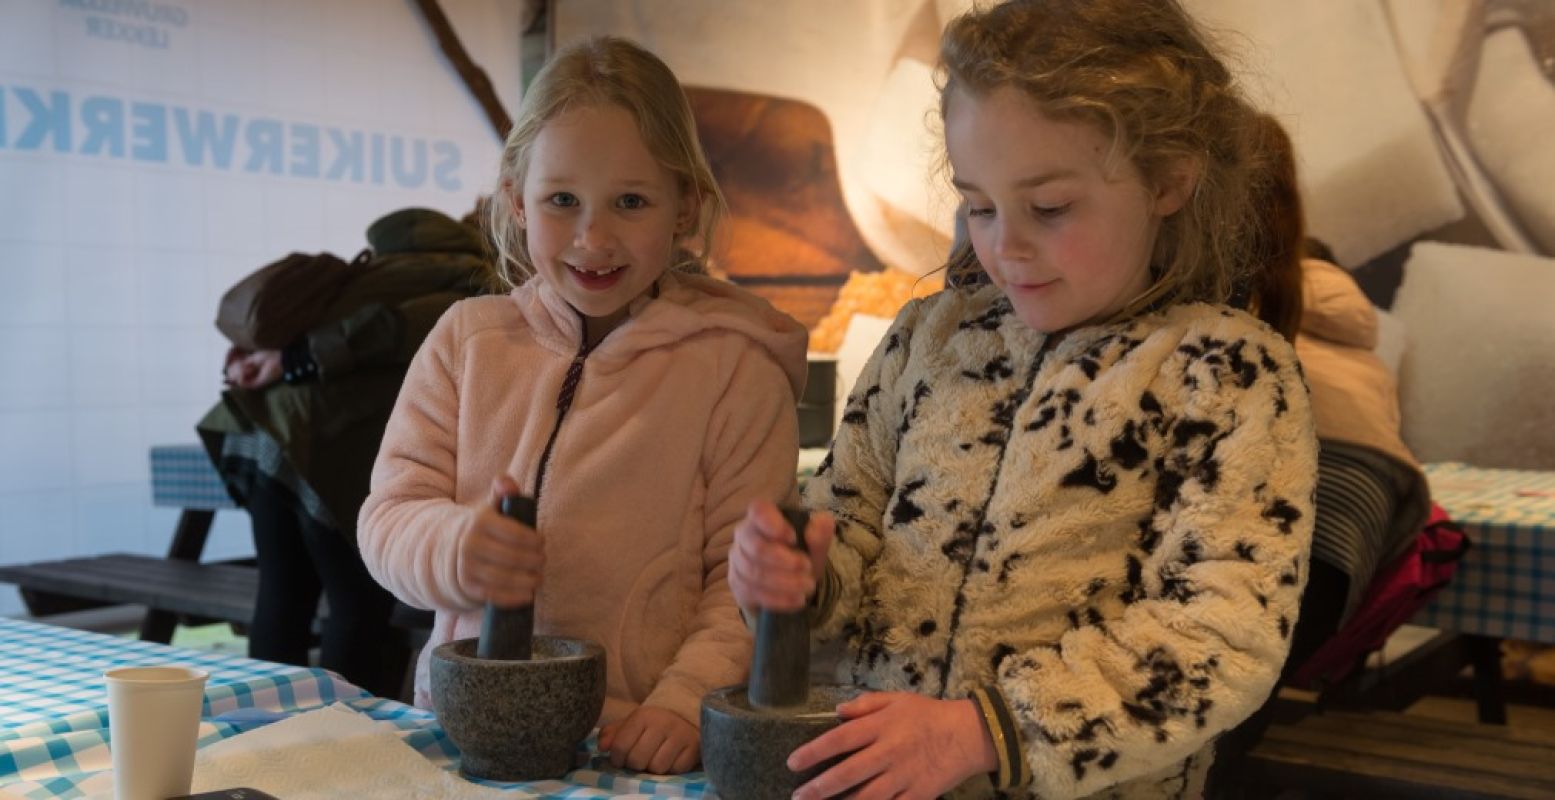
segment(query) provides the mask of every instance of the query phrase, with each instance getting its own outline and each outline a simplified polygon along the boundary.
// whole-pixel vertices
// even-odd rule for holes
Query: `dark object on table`
[[[167,800],[280,800],[272,795],[256,789],[246,787],[203,792],[170,798]]]
[[[461,639],[441,645],[432,653],[430,669],[432,701],[441,725],[462,754],[460,771],[468,777],[506,781],[534,780],[560,777],[574,768],[579,744],[593,728],[603,708],[606,690],[605,653],[601,645],[583,640],[533,636],[533,606],[502,610],[488,604],[479,639]],[[536,507],[532,498],[511,496],[502,499],[501,512],[534,528],[536,524]]]
[[[804,392],[798,405],[799,425],[799,443],[801,447],[828,447],[832,439],[835,416],[837,366],[836,358],[811,358],[808,362],[808,370]]]

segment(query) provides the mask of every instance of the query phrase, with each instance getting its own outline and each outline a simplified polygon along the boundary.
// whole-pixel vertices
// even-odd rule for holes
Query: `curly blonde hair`
[[[1245,101],[1228,68],[1211,50],[1204,35],[1175,0],[1010,0],[956,17],[944,31],[940,45],[941,118],[954,91],[977,97],[1007,86],[1023,91],[1049,117],[1095,124],[1112,140],[1111,157],[1131,159],[1149,188],[1159,189],[1187,164],[1193,165],[1197,180],[1184,207],[1163,220],[1152,254],[1150,288],[1114,316],[1122,319],[1161,304],[1195,301],[1231,303],[1245,286],[1255,283],[1276,225],[1254,201],[1266,194],[1276,158],[1257,112]],[[968,244],[960,245],[949,261],[964,268],[977,259]]]
[[[674,175],[680,188],[699,199],[699,217],[690,234],[677,237],[671,269],[689,272],[706,272],[706,260],[726,207],[698,138],[689,101],[675,76],[660,59],[636,44],[618,37],[602,36],[583,41],[557,52],[535,77],[526,92],[516,120],[503,145],[497,186],[486,211],[487,225],[497,259],[497,274],[510,288],[526,281],[536,271],[522,229],[518,226],[514,196],[521,193],[535,140],[545,124],[572,107],[615,105],[632,114],[644,143],[657,161]]]

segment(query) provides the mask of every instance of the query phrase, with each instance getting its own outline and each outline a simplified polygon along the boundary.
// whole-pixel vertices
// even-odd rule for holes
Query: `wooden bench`
[[[1383,800],[1391,798],[1467,798],[1471,800],[1495,798],[1555,798],[1555,733],[1479,723],[1453,722],[1387,711],[1332,711],[1311,714],[1297,722],[1272,725],[1259,745],[1252,751],[1248,774],[1250,785],[1272,797],[1285,788],[1305,790],[1308,797],[1361,798]]]
[[[17,584],[30,613],[37,617],[122,603],[147,606],[139,637],[144,640],[169,643],[180,620],[192,623],[226,621],[246,624],[250,620],[258,583],[252,561],[200,563],[216,510],[237,508],[201,446],[192,444],[151,447],[149,454],[153,506],[180,508],[180,514],[165,558],[124,554],[112,554],[0,567],[0,581]],[[190,609],[209,609],[211,615]]]
[[[258,569],[250,564],[226,562],[207,563],[121,553],[20,565],[0,566],[0,583],[17,583],[30,608],[45,608],[57,598],[70,598],[72,607],[130,604],[149,608],[140,638],[168,644],[175,624],[205,624],[222,621],[244,626],[251,620],[258,587]],[[431,631],[432,613],[397,603],[390,623],[402,633],[411,649],[420,648]],[[320,600],[319,618],[328,614],[327,600]]]
[[[0,567],[0,582],[17,583],[31,606],[42,596],[56,595],[109,604],[138,604],[172,616],[184,615],[217,621],[247,623],[251,618],[258,585],[258,569],[247,565],[216,563],[204,564],[190,561],[121,553]]]
[[[116,553],[0,567],[0,582],[17,584],[32,616],[40,616],[118,604],[142,605],[147,608],[140,632],[140,639],[169,644],[178,624],[205,624],[223,621],[244,626],[251,621],[258,588],[258,572],[252,559],[218,562],[200,562],[216,511],[237,508],[200,445],[153,446],[150,451],[153,505],[181,509],[166,557]],[[432,613],[397,603],[391,621],[413,651],[425,642],[432,624]],[[319,616],[327,615],[327,604],[321,600]]]

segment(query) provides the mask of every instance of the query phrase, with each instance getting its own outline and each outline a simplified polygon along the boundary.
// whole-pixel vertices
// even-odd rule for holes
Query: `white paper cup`
[[[207,673],[197,669],[175,666],[113,668],[105,673],[109,706],[110,743],[116,800],[159,800],[189,793],[191,783],[200,715]]]

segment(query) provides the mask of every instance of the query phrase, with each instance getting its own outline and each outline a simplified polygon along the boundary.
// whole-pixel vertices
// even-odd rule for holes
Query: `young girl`
[[[483,603],[535,605],[537,633],[592,639],[606,648],[608,693],[599,743],[616,765],[660,773],[686,771],[697,762],[699,703],[705,691],[744,680],[751,642],[726,582],[726,558],[735,525],[752,499],[778,499],[792,490],[797,450],[796,404],[805,369],[806,331],[766,303],[725,283],[692,273],[688,244],[709,242],[723,205],[696,136],[688,101],[665,64],[622,39],[598,39],[561,52],[536,76],[505,146],[491,217],[510,294],[460,302],[442,318],[411,365],[379,454],[359,528],[363,555],[374,576],[405,602],[439,612],[417,672],[417,704],[428,705],[426,653],[445,641],[478,635]],[[491,498],[521,491],[539,500],[538,531],[498,515]]]
[[[1215,739],[1266,699],[1284,660],[1308,566],[1316,449],[1306,390],[1291,346],[1274,329],[1225,303],[1237,285],[1278,286],[1256,280],[1266,227],[1252,203],[1269,169],[1247,105],[1182,9],[1168,0],[1015,1],[958,17],[944,33],[942,114],[952,179],[966,199],[971,247],[990,284],[955,288],[907,305],[859,378],[828,461],[805,489],[808,505],[832,512],[805,532],[810,559],[789,548],[793,534],[767,503],[755,503],[736,533],[730,582],[742,606],[794,610],[810,602],[816,637],[847,642],[838,677],[877,691],[839,708],[846,722],[791,754],[796,771],[839,755],[845,759],[800,789],[799,796],[930,797],[954,789],[971,796],[1003,791],[1042,798],[1199,796]]]

